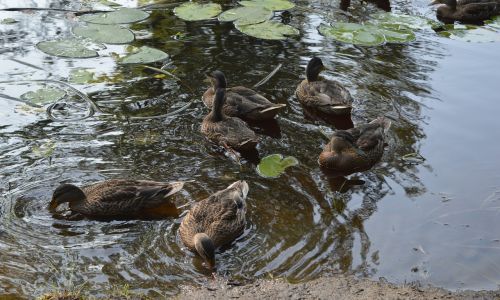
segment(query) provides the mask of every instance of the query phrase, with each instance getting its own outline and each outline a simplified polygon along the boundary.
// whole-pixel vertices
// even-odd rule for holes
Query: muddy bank
[[[452,292],[444,289],[416,284],[395,285],[382,280],[375,281],[367,279],[359,279],[348,276],[336,276],[334,277],[324,277],[309,282],[294,284],[289,283],[282,279],[272,280],[261,280],[242,286],[220,285],[216,287],[186,288],[175,299],[500,299],[500,290],[492,291],[464,291]]]

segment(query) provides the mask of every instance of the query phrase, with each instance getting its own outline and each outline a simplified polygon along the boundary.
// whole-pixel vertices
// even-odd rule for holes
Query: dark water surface
[[[250,184],[247,229],[232,247],[217,255],[219,277],[237,280],[284,277],[292,281],[305,281],[328,273],[346,273],[398,282],[417,280],[452,289],[495,289],[500,281],[500,142],[499,125],[500,43],[468,43],[441,38],[431,30],[418,31],[415,43],[365,48],[333,42],[319,35],[315,27],[329,19],[359,21],[377,10],[375,6],[353,1],[349,17],[339,11],[337,1],[297,1],[298,7],[282,19],[301,30],[301,36],[283,41],[262,41],[240,34],[232,25],[211,21],[187,23],[175,17],[170,9],[154,11],[149,19],[130,26],[137,38],[133,46],[148,45],[169,52],[171,64],[167,68],[183,80],[184,85],[139,67],[117,66],[110,56],[87,59],[67,59],[47,56],[34,47],[37,42],[71,35],[69,28],[79,21],[70,15],[51,12],[0,12],[0,18],[12,17],[21,21],[13,25],[0,25],[0,81],[48,78],[65,81],[71,69],[90,68],[100,77],[99,83],[72,85],[90,95],[104,112],[79,122],[54,122],[47,119],[44,110],[28,109],[20,103],[0,98],[0,294],[37,295],[54,287],[67,288],[87,282],[87,289],[97,294],[113,286],[130,285],[131,289],[154,296],[176,294],[182,285],[211,283],[198,258],[184,249],[177,234],[181,218],[158,221],[70,221],[54,219],[46,209],[53,190],[61,181],[82,184],[119,177],[159,180],[193,180],[175,200],[178,205],[199,200],[241,178]],[[345,84],[355,98],[354,123],[365,122],[383,114],[393,119],[388,148],[381,163],[368,172],[349,176],[366,182],[338,194],[339,183],[328,179],[318,168],[317,157],[326,141],[320,130],[330,132],[329,125],[304,119],[302,109],[293,94],[297,84],[303,77],[306,61],[316,54],[333,70],[324,74]],[[263,179],[256,174],[254,163],[238,163],[215,151],[199,132],[200,123],[207,111],[200,99],[206,87],[203,73],[217,68],[225,72],[231,85],[253,85],[282,63],[284,67],[258,90],[275,102],[286,103],[289,107],[278,117],[279,135],[265,136],[258,149],[261,157],[275,153],[294,156],[301,162],[278,179]],[[426,1],[393,1],[395,11],[435,18]],[[35,87],[25,82],[0,84],[0,93],[15,97]],[[195,103],[175,117],[127,121],[127,116],[160,115],[181,107],[194,98]],[[17,6],[59,7],[56,1],[15,1]],[[114,45],[100,53],[125,53],[127,46]],[[426,159],[412,162],[401,158],[416,152]],[[132,8],[149,2],[117,1]],[[38,147],[54,148],[46,156]],[[38,66],[43,70],[18,63],[14,59]],[[0,1],[2,7],[12,6],[10,1]],[[226,8],[236,4],[220,1]]]

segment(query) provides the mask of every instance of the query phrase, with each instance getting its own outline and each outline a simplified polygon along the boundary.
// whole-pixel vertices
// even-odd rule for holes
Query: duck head
[[[57,187],[53,194],[51,202],[48,208],[53,212],[60,204],[68,202],[70,207],[75,204],[85,201],[86,196],[82,190],[78,187],[74,185],[70,184],[62,184]]]
[[[227,86],[227,81],[225,76],[224,73],[218,70],[217,70],[208,74],[207,76],[209,79],[211,83],[214,90],[221,88],[225,89]]]
[[[321,59],[317,57],[313,57],[308,63],[307,67],[306,68],[306,72],[307,80],[310,81],[317,81],[318,79],[319,74],[322,70],[326,69],[324,65],[323,64]]]
[[[193,236],[194,241],[194,245],[197,252],[203,259],[207,265],[210,270],[215,270],[215,248],[213,242],[207,234],[203,233],[198,233]]]

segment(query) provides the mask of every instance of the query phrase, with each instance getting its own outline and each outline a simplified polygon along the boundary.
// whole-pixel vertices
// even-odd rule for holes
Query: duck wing
[[[254,131],[250,129],[244,121],[238,118],[231,117],[227,117],[222,120],[217,122],[212,122],[206,121],[202,123],[202,132],[206,134],[208,138],[219,143],[220,144],[229,146],[234,149],[249,149],[256,146],[259,140]]]
[[[459,19],[466,20],[473,20],[471,21],[480,20],[485,20],[490,18],[495,15],[500,13],[500,2],[495,2],[491,2],[481,3],[473,3],[467,4],[462,6],[462,9],[457,13],[461,12],[462,16]]]
[[[351,107],[353,100],[348,90],[339,83],[331,80],[324,80],[309,82],[304,80],[297,90],[297,95],[299,99],[305,105],[317,109],[326,113],[335,113]]]

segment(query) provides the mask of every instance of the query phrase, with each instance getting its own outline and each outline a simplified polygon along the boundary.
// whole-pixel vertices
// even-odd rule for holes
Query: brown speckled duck
[[[226,148],[242,151],[255,149],[255,147],[259,141],[257,136],[254,131],[250,129],[244,121],[238,118],[225,115],[223,108],[226,97],[225,89],[221,88],[218,88],[215,93],[212,110],[202,121],[201,132],[212,141]]]
[[[353,128],[346,130],[339,130],[335,131],[330,141],[324,148],[319,157],[319,165],[327,170],[336,172],[339,175],[348,175],[354,173],[368,170],[380,160],[384,152],[385,138],[387,132],[391,124],[389,120],[383,117],[380,117],[367,124],[359,125]]]
[[[61,204],[68,202],[72,212],[93,219],[130,219],[143,217],[153,217],[165,214],[170,215],[177,210],[175,206],[168,197],[182,189],[184,182],[160,182],[139,180],[114,179],[100,182],[81,188],[71,184],[62,184],[54,191],[49,209],[53,211]]]
[[[236,117],[249,121],[261,121],[270,120],[274,118],[280,110],[287,106],[284,104],[276,104],[271,102],[266,98],[253,90],[242,86],[227,88],[227,81],[225,75],[220,71],[214,71],[208,75],[212,85],[203,95],[202,99],[206,106],[211,109],[212,108],[215,96],[215,91],[220,88],[226,89],[226,101],[223,107],[223,111],[227,116]]]
[[[228,244],[242,234],[245,226],[246,199],[249,189],[248,184],[244,181],[236,181],[226,188],[195,204],[184,218],[179,229],[179,233],[182,241],[188,249],[200,255],[211,269],[215,269],[215,250],[220,247]]]
[[[347,115],[351,112],[353,100],[348,90],[339,83],[335,81],[324,79],[319,76],[320,72],[325,69],[321,59],[317,57],[313,57],[308,63],[306,70],[306,78],[296,87],[296,95],[300,103],[307,108],[311,109],[315,109],[323,113],[334,115]]]
[[[439,20],[446,23],[452,23],[455,21],[459,21],[465,23],[478,23],[500,14],[500,0],[462,0],[458,2],[455,0],[433,0],[430,5],[442,4],[437,9],[436,15]]]

